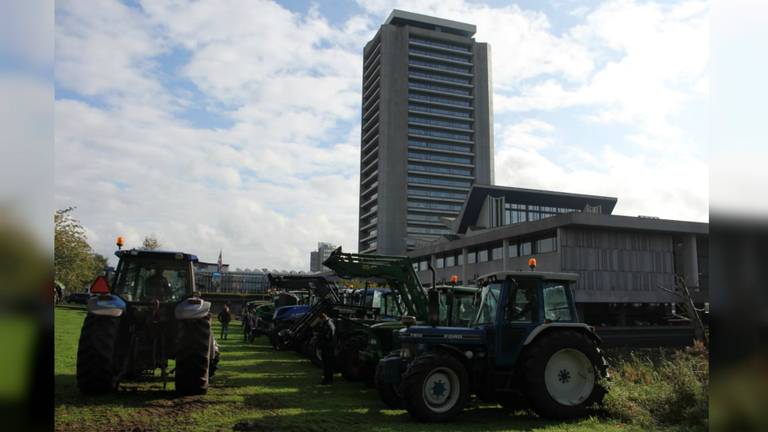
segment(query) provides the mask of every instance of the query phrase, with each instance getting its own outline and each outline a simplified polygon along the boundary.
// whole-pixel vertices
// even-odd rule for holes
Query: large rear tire
[[[591,407],[601,403],[605,394],[605,389],[600,383],[606,372],[606,363],[595,342],[585,334],[577,331],[564,330],[542,335],[525,352],[523,359],[526,396],[532,407],[540,416],[557,420],[582,417],[588,414]]]
[[[209,372],[211,360],[211,346],[213,342],[213,336],[211,329],[210,318],[201,318],[199,319],[179,320],[176,358],[175,383],[177,392],[185,395],[206,393],[209,385]]]
[[[117,388],[116,360],[115,355],[120,324],[120,317],[113,317],[88,314],[85,319],[78,344],[76,374],[78,388],[84,394],[98,394],[110,392]]]
[[[395,385],[384,382],[383,376],[384,372],[383,362],[379,362],[377,365],[375,375],[375,386],[382,401],[391,409],[401,409],[403,406],[402,394],[400,392],[399,385]]]
[[[402,384],[400,390],[403,395],[403,402],[406,409],[412,417],[423,422],[438,422],[449,421],[461,412],[468,402],[469,392],[469,381],[467,372],[461,362],[450,354],[432,353],[419,356],[411,362],[403,376]]]

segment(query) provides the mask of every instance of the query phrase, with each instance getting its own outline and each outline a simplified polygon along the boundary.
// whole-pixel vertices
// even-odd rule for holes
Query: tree
[[[150,236],[145,236],[145,237],[142,244],[142,249],[145,250],[156,250],[160,248],[160,244],[156,237],[153,236],[155,235],[148,235]]]
[[[84,229],[78,220],[73,217],[74,207],[69,207],[65,209],[57,210],[54,214],[54,264],[55,278],[60,282],[70,291],[80,291],[87,287],[102,270],[107,258],[94,253],[87,241],[87,237]]]

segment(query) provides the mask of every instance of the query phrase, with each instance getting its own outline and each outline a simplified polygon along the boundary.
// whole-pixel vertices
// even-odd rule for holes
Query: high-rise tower
[[[398,10],[394,10],[372,40],[364,47],[359,226],[359,252],[400,255],[421,243],[449,233],[445,221],[457,216],[472,184],[493,184],[492,94],[490,72],[490,49],[487,43],[474,42],[476,26]]]

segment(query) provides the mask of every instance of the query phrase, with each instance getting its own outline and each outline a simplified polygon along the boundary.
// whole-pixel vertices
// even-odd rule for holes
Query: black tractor
[[[181,394],[204,394],[217,367],[219,352],[211,330],[210,302],[204,301],[195,290],[193,265],[198,257],[186,253],[133,250],[116,251],[119,262],[111,283],[103,276],[98,277],[91,286],[91,295],[87,305],[87,314],[80,335],[77,357],[77,384],[80,391],[89,394],[115,391],[121,382],[152,380],[159,368],[164,389],[169,376],[174,375],[176,391]],[[175,367],[169,370],[169,360],[175,360]]]

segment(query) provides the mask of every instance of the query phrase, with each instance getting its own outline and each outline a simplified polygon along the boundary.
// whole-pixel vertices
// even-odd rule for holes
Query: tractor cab
[[[77,377],[78,388],[85,393],[101,393],[116,390],[120,382],[153,379],[158,368],[164,388],[169,377],[173,374],[177,393],[196,394],[205,392],[217,366],[219,353],[211,331],[210,314],[211,303],[203,300],[194,290],[195,284],[193,266],[198,257],[187,253],[129,249],[115,252],[119,260],[114,276],[110,279],[104,275],[97,277],[91,287],[86,316],[78,344]],[[175,367],[169,371],[169,360],[175,360]],[[119,236],[117,246],[122,248],[123,241]]]
[[[152,303],[156,301],[160,303],[177,302],[192,295],[194,288],[194,273],[193,264],[198,261],[196,256],[179,252],[144,251],[132,249],[117,251],[116,255],[120,260],[114,276],[112,293],[120,297],[125,301],[131,303]]]
[[[493,339],[494,353],[498,366],[513,365],[518,357],[525,343],[534,331],[543,331],[547,326],[562,323],[578,323],[573,296],[572,286],[578,277],[574,274],[564,273],[515,271],[495,273],[479,278],[479,283],[482,287],[481,302],[472,326],[483,328],[487,336]]]

